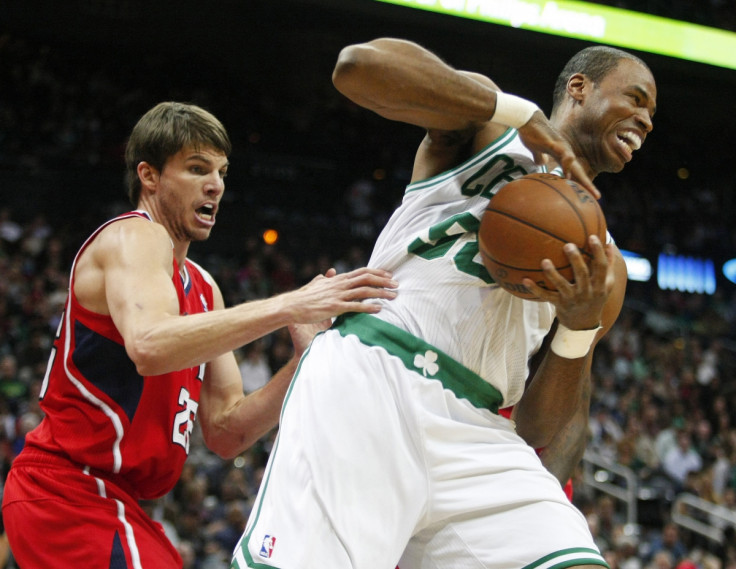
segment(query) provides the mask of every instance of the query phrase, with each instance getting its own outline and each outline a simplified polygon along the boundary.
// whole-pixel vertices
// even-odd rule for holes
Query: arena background
[[[397,199],[420,134],[417,129],[392,123],[352,109],[333,88],[329,75],[340,47],[382,35],[405,37],[422,43],[455,66],[489,74],[503,89],[534,100],[549,112],[552,84],[563,64],[584,42],[363,0],[284,0],[277,2],[220,2],[112,0],[6,0],[0,30],[48,46],[48,59],[86,94],[77,111],[83,114],[97,113],[104,133],[112,139],[103,141],[106,161],[84,161],[82,144],[74,161],[85,163],[84,176],[51,175],[49,180],[34,180],[16,161],[1,165],[19,215],[41,209],[76,216],[120,195],[119,163],[115,163],[123,137],[137,116],[159,99],[176,98],[204,104],[226,123],[236,144],[227,191],[234,207],[223,208],[209,247],[229,251],[234,237],[246,231],[259,232],[251,208],[289,205],[280,214],[329,214],[345,204],[341,198],[350,181],[383,169],[387,178],[378,182],[390,206]],[[659,106],[653,134],[622,175],[610,180],[604,175],[597,181],[605,193],[603,203],[619,244],[654,257],[665,244],[689,254],[703,253],[689,240],[692,219],[729,230],[712,243],[719,261],[732,255],[733,235],[726,220],[735,211],[729,134],[735,132],[736,71],[650,54],[640,54],[652,68],[659,86]],[[19,124],[27,138],[25,152],[54,143],[51,132],[33,132],[32,125]],[[300,248],[323,222],[318,219],[303,226],[287,224]],[[124,90],[116,101],[114,92],[101,93],[108,107],[100,109],[91,82],[113,76],[106,87]],[[44,94],[30,104],[39,104],[31,123],[39,123]],[[676,172],[683,166],[690,171],[685,181]],[[697,196],[705,188],[709,204]],[[2,66],[14,65],[5,57]],[[340,237],[328,228],[327,236]]]
[[[279,292],[306,280],[330,264],[346,269],[364,262],[379,228],[403,194],[421,129],[384,120],[352,105],[334,89],[329,76],[342,46],[380,36],[405,37],[429,47],[453,66],[488,74],[505,90],[532,99],[549,112],[554,78],[570,56],[588,43],[364,0],[201,1],[187,0],[3,0],[0,15],[0,223],[15,222],[28,238],[0,244],[0,356],[18,355],[21,381],[28,383],[28,397],[9,412],[0,405],[0,426],[17,420],[12,436],[0,429],[0,454],[4,472],[22,443],[23,424],[40,419],[33,391],[43,373],[63,280],[46,278],[43,300],[34,294],[41,267],[48,266],[52,239],[58,243],[64,259],[54,267],[63,272],[85,236],[104,219],[126,208],[122,154],[126,135],[139,116],[159,100],[183,100],[206,106],[226,124],[234,143],[226,194],[210,241],[193,245],[190,255],[215,273],[229,304]],[[712,259],[719,274],[715,295],[660,290],[655,281],[630,283],[623,316],[596,356],[596,390],[591,426],[591,450],[626,466],[624,442],[645,437],[628,430],[633,415],[645,426],[647,403],[654,399],[658,412],[653,434],[688,428],[704,459],[700,485],[678,486],[658,469],[639,468],[638,518],[632,529],[625,504],[576,480],[576,502],[591,521],[597,519],[599,544],[619,557],[617,568],[648,569],[671,517],[672,499],[682,491],[714,501],[736,513],[736,285],[720,276],[720,265],[736,255],[734,150],[736,71],[662,56],[635,52],[651,66],[659,88],[654,131],[623,173],[596,179],[611,232],[620,246],[655,262],[662,251]],[[187,569],[222,568],[247,514],[274,434],[236,461],[220,461],[196,443],[182,481],[171,495],[150,506],[187,558]],[[644,0],[627,5],[736,30],[736,3],[726,0],[657,2]],[[670,565],[688,559],[700,569],[735,569],[736,552],[679,524],[681,549]],[[282,335],[274,334],[259,348],[273,370],[289,354]],[[703,483],[723,461],[730,480],[720,493],[703,490]],[[269,247],[260,238],[266,228],[279,230],[280,241]],[[33,359],[24,359],[37,335],[42,339]],[[703,420],[711,425],[710,434],[697,438]],[[713,371],[707,383],[700,380],[702,370]],[[256,283],[258,270],[268,277]]]

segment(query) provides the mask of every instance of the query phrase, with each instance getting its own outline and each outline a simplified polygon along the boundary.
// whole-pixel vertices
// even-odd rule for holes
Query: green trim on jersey
[[[518,131],[510,127],[497,139],[491,143],[482,150],[464,162],[444,172],[423,180],[411,183],[405,188],[405,193],[415,191],[444,180],[455,177],[461,171],[469,168],[480,162],[485,161],[489,155],[495,154],[502,148],[513,142],[518,135]]]
[[[352,313],[338,317],[333,327],[344,336],[351,334],[356,335],[362,343],[371,346],[379,346],[400,359],[408,370],[421,374],[430,379],[439,380],[445,388],[451,391],[459,398],[468,400],[473,406],[497,413],[502,400],[500,392],[481,377],[432,345],[393,325],[366,313]]]
[[[568,548],[550,554],[533,563],[526,565],[521,569],[562,569],[573,566],[588,565],[596,565],[609,568],[609,566],[597,550],[586,548]]]

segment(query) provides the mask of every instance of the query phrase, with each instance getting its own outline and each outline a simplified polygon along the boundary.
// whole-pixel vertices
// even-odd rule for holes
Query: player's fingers
[[[612,268],[612,262],[609,262],[609,254],[599,239],[595,234],[588,237],[588,245],[593,257],[590,262],[590,266],[591,280],[592,284],[596,289],[600,289],[605,286],[609,271],[609,268]]]
[[[570,151],[559,157],[560,163],[566,178],[574,180],[592,194],[596,200],[601,198],[600,192],[595,186],[576,156]]]
[[[390,300],[396,298],[398,293],[396,291],[389,288],[368,286],[354,288],[347,291],[345,299],[353,301],[358,300],[363,300],[375,298],[376,299],[388,299]]]
[[[573,285],[563,276],[559,272],[552,261],[549,259],[542,259],[541,266],[546,281],[550,283],[552,289],[555,289],[558,293],[560,295],[568,297],[573,294]]]
[[[571,265],[573,271],[575,287],[578,291],[587,291],[591,285],[590,272],[588,266],[582,253],[574,243],[567,243],[563,248],[564,251]]]
[[[348,272],[342,275],[346,278],[352,278],[359,277],[367,275],[371,275],[381,277],[391,278],[393,274],[388,271],[381,269],[365,267],[362,267]]]
[[[604,285],[604,290],[607,295],[611,293],[615,284],[615,255],[614,246],[607,244],[603,248],[605,252],[606,262],[607,264]]]
[[[344,312],[356,312],[374,314],[380,312],[382,307],[380,304],[367,302],[355,302],[350,305]]]
[[[349,286],[352,287],[368,286],[394,289],[398,287],[399,283],[391,277],[391,273],[386,271],[374,270],[372,269],[352,274],[348,272],[345,277]]]
[[[523,278],[522,283],[535,298],[542,301],[551,302],[560,295],[556,292],[542,287],[531,279],[527,278]]]
[[[533,157],[535,164],[541,166],[545,166],[551,162],[551,158],[548,153],[533,151]]]

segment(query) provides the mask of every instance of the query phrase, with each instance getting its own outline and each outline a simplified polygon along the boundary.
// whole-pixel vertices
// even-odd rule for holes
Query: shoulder
[[[412,180],[414,182],[435,176],[455,167],[479,153],[504,135],[508,127],[490,122],[477,123],[463,130],[450,131],[433,129],[428,131],[417,152]]]
[[[167,231],[162,225],[139,216],[132,216],[114,219],[102,228],[89,245],[88,250],[95,263],[101,267],[107,267],[119,262],[131,263],[137,261],[142,262],[146,260],[168,267],[173,258],[173,243]]]
[[[166,244],[170,247],[172,242],[166,229],[160,224],[152,221],[144,217],[136,216],[114,219],[109,223],[100,231],[98,240],[112,245],[131,244],[145,244],[154,245],[158,243],[162,244]]]

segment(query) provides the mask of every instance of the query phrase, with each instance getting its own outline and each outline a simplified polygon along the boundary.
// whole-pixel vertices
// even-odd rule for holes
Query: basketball
[[[546,280],[540,265],[543,259],[549,258],[563,277],[572,282],[574,278],[572,267],[562,248],[567,243],[575,243],[588,262],[593,258],[588,245],[588,237],[593,234],[597,235],[602,243],[606,242],[607,227],[604,215],[596,199],[585,189],[574,182],[552,174],[537,173],[527,175],[510,182],[501,188],[491,199],[482,218],[478,233],[479,247],[484,265],[495,282],[513,295],[530,300],[539,299],[522,284],[522,278],[529,278],[545,289],[554,290],[554,286]]]

